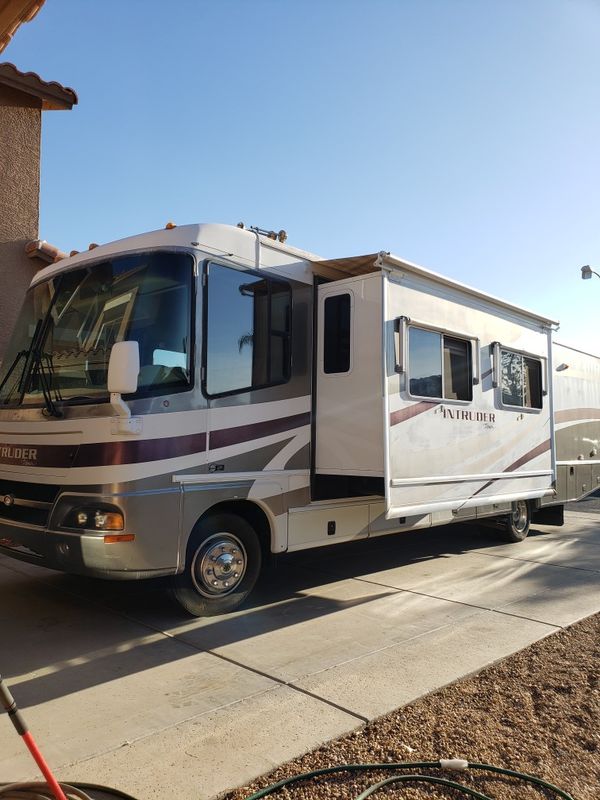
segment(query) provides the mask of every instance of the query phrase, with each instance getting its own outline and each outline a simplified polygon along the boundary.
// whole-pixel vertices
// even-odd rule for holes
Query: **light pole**
[[[582,279],[591,279],[593,274],[600,278],[600,274],[592,269],[589,265],[581,266],[581,275]]]

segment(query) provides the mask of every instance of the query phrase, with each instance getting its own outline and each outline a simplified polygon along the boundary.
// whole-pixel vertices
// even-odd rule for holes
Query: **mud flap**
[[[547,506],[534,510],[532,514],[532,523],[553,526],[560,526],[564,525],[564,505],[560,504],[560,505]]]

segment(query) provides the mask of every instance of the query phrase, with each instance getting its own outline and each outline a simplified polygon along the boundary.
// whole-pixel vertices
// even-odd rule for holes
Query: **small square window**
[[[502,403],[506,405],[520,407],[541,409],[543,404],[542,395],[542,365],[540,360],[501,348],[500,355],[500,379]]]
[[[472,382],[471,341],[416,327],[410,327],[409,332],[409,393],[416,396],[465,401],[472,401]]]

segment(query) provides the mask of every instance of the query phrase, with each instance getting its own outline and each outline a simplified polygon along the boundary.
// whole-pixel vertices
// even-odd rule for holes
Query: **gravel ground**
[[[427,761],[453,757],[500,766],[536,775],[571,793],[575,800],[600,800],[600,613],[535,644],[476,675],[431,694],[279,768],[251,784],[226,795],[226,800],[241,800],[254,791],[289,776],[342,763]],[[338,777],[297,784],[272,795],[279,800],[330,800],[354,798],[371,783],[391,774],[374,773],[359,777],[346,773]],[[485,777],[480,773],[438,773],[465,783],[498,800],[530,800],[557,796],[500,777]],[[465,798],[464,793],[424,784],[386,789],[381,792],[403,800]]]

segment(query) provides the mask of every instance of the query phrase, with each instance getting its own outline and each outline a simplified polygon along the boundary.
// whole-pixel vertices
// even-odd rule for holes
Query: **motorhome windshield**
[[[191,319],[193,260],[189,254],[154,251],[123,256],[62,273],[31,288],[27,294],[11,340],[0,369],[0,406],[41,405],[49,393],[53,401],[98,400],[107,396],[107,369],[112,344],[119,341],[134,340],[140,344],[140,367],[138,394],[173,392],[189,386],[191,377]]]

